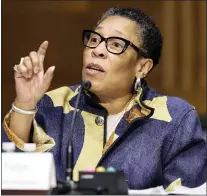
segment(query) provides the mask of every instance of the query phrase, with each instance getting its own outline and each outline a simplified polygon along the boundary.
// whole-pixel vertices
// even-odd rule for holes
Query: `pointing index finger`
[[[43,64],[45,56],[48,46],[49,42],[48,44],[48,41],[44,41],[40,46],[37,52],[39,59],[39,65],[42,70],[43,68]]]

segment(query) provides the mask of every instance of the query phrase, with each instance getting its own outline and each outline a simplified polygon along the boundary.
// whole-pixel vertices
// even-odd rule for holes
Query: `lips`
[[[105,71],[101,65],[93,63],[89,63],[86,67],[86,69],[91,71],[92,72],[101,72],[101,73],[105,72]]]

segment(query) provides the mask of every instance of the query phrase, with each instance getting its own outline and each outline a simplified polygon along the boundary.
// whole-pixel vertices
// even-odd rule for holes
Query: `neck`
[[[105,108],[107,109],[109,115],[111,115],[119,113],[124,109],[132,97],[132,94],[130,93],[128,94],[127,94],[121,97],[113,98],[107,98],[99,97],[100,102],[98,103],[101,105]]]

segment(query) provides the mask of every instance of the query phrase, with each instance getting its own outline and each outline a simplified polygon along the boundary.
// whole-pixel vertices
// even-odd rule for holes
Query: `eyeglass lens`
[[[108,51],[113,53],[117,53],[117,54],[122,52],[124,50],[125,46],[126,43],[122,40],[117,38],[109,38],[107,39],[106,40],[106,46]],[[97,47],[101,42],[102,41],[102,37],[99,35],[95,33],[91,32],[85,32],[84,39],[84,45],[88,47],[93,48]]]

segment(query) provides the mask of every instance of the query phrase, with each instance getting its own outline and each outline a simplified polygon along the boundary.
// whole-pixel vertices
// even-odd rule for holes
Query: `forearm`
[[[15,134],[21,139],[25,142],[27,142],[29,141],[29,137],[32,123],[34,115],[35,114],[29,114],[31,115],[25,114],[21,114],[12,110],[11,115],[10,124],[10,128],[14,134]],[[34,109],[35,106],[30,104],[24,104],[15,102],[14,105],[19,108],[23,110],[30,110]]]

